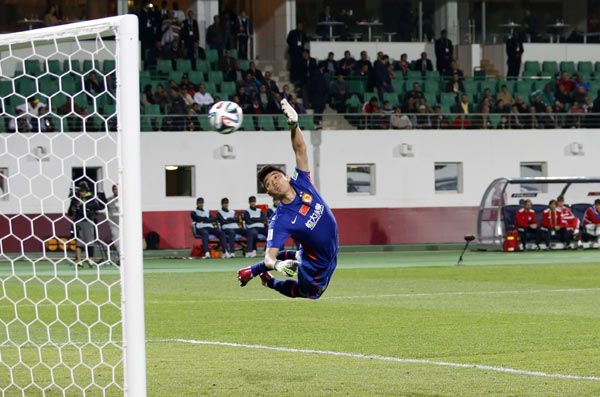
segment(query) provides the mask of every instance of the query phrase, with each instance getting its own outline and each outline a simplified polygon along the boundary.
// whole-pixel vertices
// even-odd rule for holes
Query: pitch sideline
[[[477,364],[470,364],[456,363],[423,359],[413,359],[376,355],[368,355],[353,353],[329,351],[323,350],[301,349],[271,346],[212,341],[208,341],[181,339],[160,339],[156,340],[148,340],[148,342],[162,342],[173,343],[173,342],[197,345],[219,346],[250,349],[274,351],[292,353],[326,355],[351,358],[384,361],[401,363],[416,364],[469,369],[475,369],[528,376],[572,380],[600,381],[600,377],[596,376],[584,376],[564,374],[559,374],[492,366]]]

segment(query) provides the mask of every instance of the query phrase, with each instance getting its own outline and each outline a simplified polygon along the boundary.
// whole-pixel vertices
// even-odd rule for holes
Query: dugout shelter
[[[485,191],[482,198],[478,212],[477,223],[477,250],[501,250],[506,232],[514,223],[514,215],[520,207],[520,200],[529,199],[533,202],[533,208],[537,216],[539,225],[542,211],[546,208],[550,200],[555,199],[561,195],[565,197],[565,201],[571,208],[575,216],[581,220],[586,209],[592,205],[594,200],[600,196],[600,177],[537,177],[509,178],[504,177],[493,180]]]

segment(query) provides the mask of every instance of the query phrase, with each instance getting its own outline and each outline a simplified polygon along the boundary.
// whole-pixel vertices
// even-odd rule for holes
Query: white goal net
[[[137,17],[129,15],[0,36],[0,396],[145,396],[145,365],[139,125],[139,61]]]

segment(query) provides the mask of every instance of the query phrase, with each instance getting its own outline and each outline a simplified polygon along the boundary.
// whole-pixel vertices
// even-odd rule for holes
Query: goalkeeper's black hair
[[[285,175],[284,171],[283,171],[279,168],[273,165],[265,165],[258,171],[257,176],[261,183],[264,185],[264,178],[269,174],[274,171],[280,172],[281,173]]]

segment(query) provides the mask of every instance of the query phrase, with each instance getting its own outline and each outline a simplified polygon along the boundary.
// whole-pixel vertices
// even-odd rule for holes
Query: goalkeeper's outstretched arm
[[[298,125],[298,114],[286,99],[282,99],[281,102],[282,110],[286,117],[291,133],[292,146],[295,154],[297,168],[302,171],[309,171],[308,164],[308,157],[306,144],[304,140],[303,135]]]

